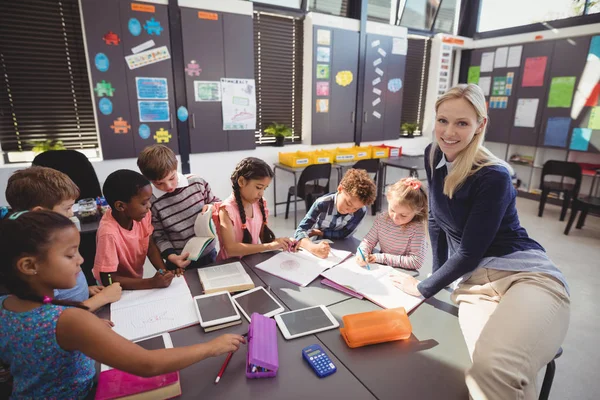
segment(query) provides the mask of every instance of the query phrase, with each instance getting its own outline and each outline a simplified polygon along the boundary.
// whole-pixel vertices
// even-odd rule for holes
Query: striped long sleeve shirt
[[[381,253],[375,253],[376,263],[413,270],[419,269],[422,266],[426,256],[427,242],[425,227],[422,223],[416,222],[412,222],[402,226],[395,225],[387,213],[381,213],[375,218],[373,226],[363,240],[359,247],[365,255],[372,253],[375,247],[379,242]]]

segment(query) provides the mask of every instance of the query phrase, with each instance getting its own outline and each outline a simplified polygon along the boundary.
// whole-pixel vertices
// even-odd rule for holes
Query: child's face
[[[78,230],[73,226],[54,232],[50,246],[45,256],[35,258],[36,273],[34,276],[45,286],[54,289],[67,289],[75,286],[78,274],[81,270],[80,266],[84,261],[78,250],[80,241],[80,236]]]
[[[177,170],[174,170],[166,175],[163,179],[151,181],[154,186],[161,191],[169,193],[174,191],[178,185],[178,177]]]
[[[356,212],[366,205],[357,197],[350,194],[344,190],[339,186],[338,191],[336,205],[337,211],[341,214],[350,214]]]
[[[259,201],[264,195],[265,191],[271,182],[272,178],[267,177],[260,179],[255,179],[247,180],[241,176],[238,180],[238,183],[240,187],[240,193],[242,198],[245,202],[253,204]]]
[[[138,191],[136,195],[132,197],[128,203],[124,203],[124,214],[135,221],[142,221],[149,211],[150,209],[150,199],[152,195],[152,190],[150,185],[146,185]]]
[[[76,199],[67,199],[56,205],[51,210],[69,218],[73,217],[73,208],[72,210],[75,200]]]
[[[393,200],[388,202],[388,213],[395,225],[403,225],[407,224],[412,221],[416,214],[416,211],[412,208],[408,206],[403,204],[399,204]]]

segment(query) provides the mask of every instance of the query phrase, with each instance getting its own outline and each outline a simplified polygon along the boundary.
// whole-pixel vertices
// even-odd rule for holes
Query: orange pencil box
[[[406,339],[410,337],[412,333],[412,328],[407,314],[404,308],[398,308],[373,311],[355,314],[347,315],[342,318],[344,327],[340,328],[340,332],[345,341],[350,348],[354,348],[374,344]]]

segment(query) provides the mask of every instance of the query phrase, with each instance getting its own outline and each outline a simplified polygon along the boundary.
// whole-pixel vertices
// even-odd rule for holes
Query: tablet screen
[[[166,348],[163,337],[162,335],[154,337],[135,342],[137,344],[147,350],[155,350],[162,349]]]
[[[198,309],[203,321],[206,322],[229,317],[236,316],[236,311],[232,302],[228,294],[224,293],[219,295],[204,297],[195,299]]]
[[[280,315],[281,319],[285,324],[291,336],[294,335],[319,329],[333,326],[331,321],[320,307],[315,307],[298,311]]]
[[[255,312],[263,315],[276,310],[281,307],[270,297],[266,291],[261,289],[262,290],[257,290],[244,295],[236,296],[235,300],[248,316],[250,316]]]

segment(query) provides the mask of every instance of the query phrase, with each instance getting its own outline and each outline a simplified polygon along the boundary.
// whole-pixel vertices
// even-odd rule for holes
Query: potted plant
[[[49,139],[47,140],[31,141],[33,142],[29,143],[33,145],[32,151],[37,154],[47,151],[54,150],[65,150],[66,148],[61,140],[53,140]]]
[[[409,138],[413,138],[414,137],[414,133],[418,128],[418,124],[414,123],[404,123],[401,125],[401,129],[402,131],[407,133],[407,137]]]
[[[292,135],[292,131],[289,127],[284,124],[280,124],[275,122],[262,131],[267,135],[274,136],[276,140],[274,145],[281,148],[284,144],[284,138]]]

